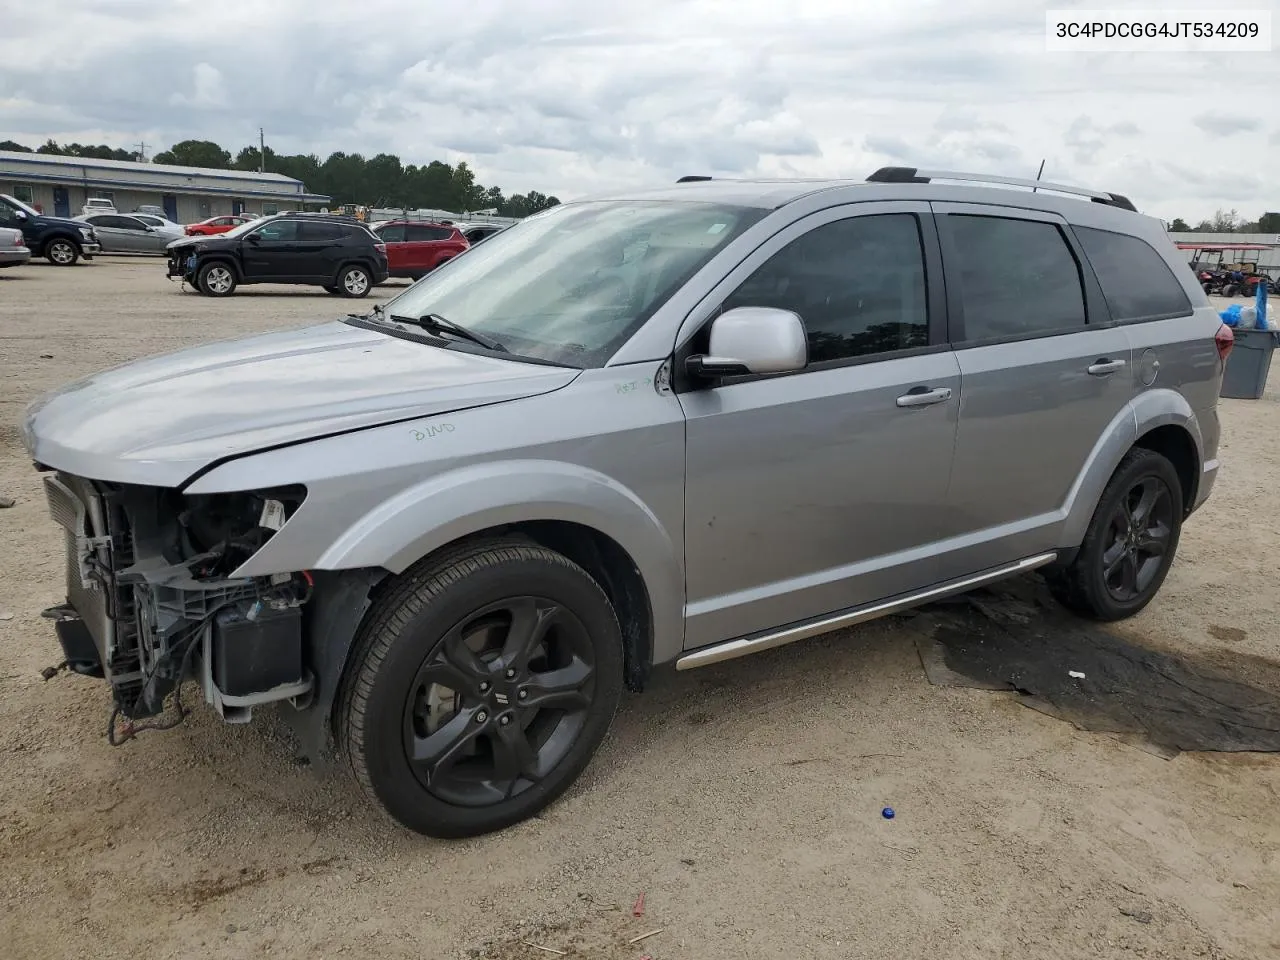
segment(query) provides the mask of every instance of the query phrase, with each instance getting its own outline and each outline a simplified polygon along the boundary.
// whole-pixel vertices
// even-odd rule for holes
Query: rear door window
[[[1126,321],[1150,320],[1189,315],[1193,311],[1188,297],[1164,259],[1144,239],[1095,228],[1075,227],[1075,232],[1098,279],[1114,320]]]
[[[948,233],[946,273],[948,283],[957,283],[963,308],[963,341],[974,341],[1031,336],[1082,329],[1086,323],[1085,297],[1080,267],[1060,227],[1050,222],[981,215],[949,214],[939,218],[941,228]]]
[[[305,222],[299,225],[299,239],[303,241],[331,241],[340,239],[345,235],[346,231],[341,225],[333,223],[317,222]]]
[[[405,241],[406,230],[403,224],[391,225],[381,228],[377,233],[381,241],[385,243],[397,243]]]
[[[407,240],[411,242],[428,241],[438,241],[450,239],[453,233],[452,228],[436,226],[420,225],[408,225],[406,230]]]

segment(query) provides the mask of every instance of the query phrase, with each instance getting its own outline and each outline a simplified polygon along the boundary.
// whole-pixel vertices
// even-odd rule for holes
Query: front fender
[[[262,575],[292,569],[332,570],[382,568],[398,574],[421,558],[458,539],[503,525],[536,521],[565,521],[589,527],[611,538],[631,557],[648,590],[654,621],[654,661],[661,662],[677,655],[682,649],[684,589],[681,554],[657,516],[633,491],[600,472],[562,462],[535,460],[491,462],[464,467],[432,477],[379,504],[352,523],[316,556],[301,556],[289,544],[298,542],[282,535],[294,524],[307,525],[305,503],[283,530],[234,573],[234,577]]]

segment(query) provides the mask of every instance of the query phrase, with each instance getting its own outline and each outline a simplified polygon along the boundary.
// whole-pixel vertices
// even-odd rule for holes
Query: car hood
[[[188,235],[184,234],[175,235],[175,239],[166,245],[166,249],[170,250],[192,248],[203,248],[211,245],[226,244],[233,242],[225,240],[219,235]]]
[[[72,218],[68,218],[45,215],[41,214],[38,219],[39,223],[49,226],[63,226],[75,228],[86,228],[93,229],[93,225],[89,222]]]
[[[70,384],[39,399],[26,410],[23,429],[27,449],[38,464],[92,479],[168,487],[180,486],[196,472],[220,461],[264,449],[379,425],[528,397],[560,389],[579,375],[577,369],[534,364],[428,345],[339,322],[207,345],[116,367]]]

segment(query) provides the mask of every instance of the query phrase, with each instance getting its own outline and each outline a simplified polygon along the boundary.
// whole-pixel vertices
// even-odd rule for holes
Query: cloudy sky
[[[1280,205],[1280,117],[1274,102],[1280,53],[1046,54],[1044,6],[1019,0],[611,0],[74,0],[6,1],[0,44],[0,139],[148,144],[149,153],[186,137],[214,139],[233,152],[255,141],[260,124],[277,152],[395,152],[406,162],[468,160],[483,183],[518,192],[536,189],[565,199],[624,186],[667,182],[684,173],[861,177],[882,164],[905,164],[1031,176],[1046,158],[1045,178],[1127,193],[1146,213],[1195,220],[1232,206],[1251,219]],[[1241,0],[1227,6],[1272,8],[1271,0]],[[1132,7],[1178,7],[1175,0]]]

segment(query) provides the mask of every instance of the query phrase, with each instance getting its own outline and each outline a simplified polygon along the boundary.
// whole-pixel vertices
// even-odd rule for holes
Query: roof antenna
[[[1042,159],[1041,163],[1038,170],[1035,180],[1040,181],[1045,165],[1045,159]],[[1036,193],[1038,188],[1033,188],[1033,193]]]

